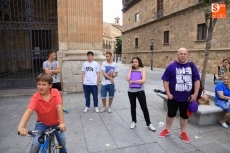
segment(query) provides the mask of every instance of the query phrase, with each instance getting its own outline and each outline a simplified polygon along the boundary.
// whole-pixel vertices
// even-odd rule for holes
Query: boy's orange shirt
[[[37,121],[39,121],[48,126],[59,124],[59,119],[57,110],[56,106],[60,104],[62,104],[62,100],[59,91],[56,89],[51,88],[50,93],[50,99],[48,103],[45,101],[44,100],[39,92],[37,92],[33,95],[27,108],[32,110],[36,111],[37,115]]]

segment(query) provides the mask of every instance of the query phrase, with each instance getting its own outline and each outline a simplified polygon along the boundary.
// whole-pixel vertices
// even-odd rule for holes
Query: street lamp
[[[118,60],[118,49],[117,51],[118,45],[117,47],[118,39],[121,37],[117,36],[115,37],[116,41],[115,51],[116,55],[115,53],[116,57],[115,60],[116,64]]]
[[[152,38],[150,39],[151,45],[150,44],[151,56],[151,70],[153,70],[153,56],[154,44],[153,46],[154,39]]]

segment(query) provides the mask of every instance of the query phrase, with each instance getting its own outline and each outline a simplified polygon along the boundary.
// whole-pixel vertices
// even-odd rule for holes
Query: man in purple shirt
[[[186,133],[186,128],[188,119],[187,112],[187,108],[190,101],[196,101],[197,96],[198,94],[200,83],[200,76],[196,66],[195,65],[191,66],[191,63],[187,61],[188,55],[188,50],[185,48],[180,48],[177,53],[177,60],[170,64],[166,69],[162,77],[163,83],[168,99],[167,105],[168,107],[168,111],[166,119],[166,127],[159,135],[160,139],[170,134],[170,128],[173,122],[176,115],[178,108],[180,112],[181,138],[182,138],[184,142],[189,143],[189,139]],[[194,93],[192,93],[192,90],[194,86]]]

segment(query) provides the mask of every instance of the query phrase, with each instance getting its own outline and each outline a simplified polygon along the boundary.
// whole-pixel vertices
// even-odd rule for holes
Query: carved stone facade
[[[58,31],[59,43],[58,60],[62,69],[61,79],[63,84],[63,92],[82,92],[82,77],[81,79],[82,70],[81,69],[82,65],[87,59],[86,53],[89,51],[93,51],[95,55],[94,56],[94,60],[101,64],[102,60],[104,61],[106,59],[102,56],[103,44],[103,35],[102,4],[102,0],[58,0]]]
[[[118,17],[116,17],[114,21],[114,23],[109,23],[103,22],[103,54],[105,54],[107,50],[108,51],[109,51],[113,53],[115,52],[116,38],[117,37],[121,36],[122,34],[122,27],[119,22],[120,18]]]
[[[52,49],[53,50],[58,50],[58,46],[57,13],[57,0],[47,0],[43,1],[39,0],[1,0],[0,3],[0,90],[5,89],[11,89],[32,88],[36,87],[36,78],[39,73],[43,72],[43,63],[47,58],[47,51]]]
[[[29,88],[36,87],[36,76],[43,71],[43,63],[47,58],[47,50],[58,50],[57,59],[62,70],[62,72],[60,76],[64,92],[82,92],[81,66],[84,61],[87,61],[87,56],[86,54],[89,50],[95,52],[95,60],[100,63],[106,59],[102,56],[103,46],[103,9],[102,0],[16,0],[1,0],[0,3],[0,80],[0,89],[25,88]]]
[[[58,54],[58,60],[62,65],[62,77],[63,91],[66,92],[70,93],[75,92],[81,92],[83,91],[82,80],[82,66],[85,61],[87,61],[87,59],[86,50],[70,50],[66,51],[59,51]],[[105,61],[105,57],[102,55],[102,51],[98,50],[93,50],[94,56],[94,60],[99,63],[100,66],[102,63],[102,61]],[[101,73],[101,77],[102,79],[102,75]]]
[[[204,52],[206,44],[206,40],[198,40],[198,26],[205,23],[203,9],[203,5],[197,0],[191,0],[187,1],[181,0],[161,0],[163,3],[163,16],[159,18],[157,15],[158,10],[157,6],[159,6],[158,1],[146,0],[136,0],[137,2],[133,6],[123,10],[123,19],[122,58],[126,57],[126,63],[130,61],[133,56],[140,56],[145,66],[150,66],[151,58],[150,44],[151,46],[150,38],[154,38],[153,63],[153,67],[164,68],[171,62],[176,59],[176,52],[181,47],[186,47],[189,51],[189,59],[198,65],[199,70],[201,70],[204,58]],[[207,73],[213,73],[214,70],[223,58],[230,57],[230,34],[229,36],[230,28],[230,11],[227,11],[227,18],[223,19],[218,19],[213,33],[211,50],[209,58],[209,66],[207,69]],[[164,32],[168,32],[168,41],[165,42]],[[138,13],[138,20],[135,18]],[[132,0],[133,4],[136,1]]]

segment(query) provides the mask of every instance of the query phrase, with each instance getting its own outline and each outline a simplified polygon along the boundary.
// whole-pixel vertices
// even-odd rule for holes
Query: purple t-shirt
[[[196,66],[193,63],[193,71],[190,66],[190,62],[188,62],[185,64],[181,64],[176,61],[172,63],[166,68],[166,69],[162,77],[162,80],[165,81],[169,82],[169,89],[171,94],[173,95],[174,99],[175,100],[179,102],[183,102],[187,101],[189,97],[192,93],[191,94],[192,90],[194,81],[199,80],[200,80],[200,76]]]

